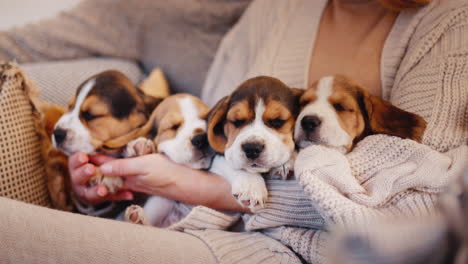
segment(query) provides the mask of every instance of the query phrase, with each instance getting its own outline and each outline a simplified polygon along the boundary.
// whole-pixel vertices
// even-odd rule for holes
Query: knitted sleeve
[[[219,47],[214,60],[208,73],[202,92],[202,100],[211,106],[224,96],[228,94],[237,87],[240,83],[246,79],[249,69],[252,65],[258,50],[261,46],[264,36],[268,29],[269,20],[273,19],[274,13],[279,11],[272,6],[277,4],[278,0],[273,4],[267,0],[256,0],[251,3],[237,23],[224,37]]]
[[[110,56],[131,59],[137,59],[138,55],[139,24],[141,19],[138,15],[140,12],[138,4],[129,5],[140,1],[110,0],[85,0],[72,9],[61,13],[54,18],[37,23],[23,26],[0,33],[0,60],[16,60],[21,63],[95,56]]]
[[[444,15],[432,30],[421,35],[419,40],[409,46],[407,55],[400,66],[391,94],[391,102],[399,107],[423,116],[429,124],[422,141],[424,145],[411,141],[384,135],[371,136],[360,142],[353,152],[345,156],[327,149],[310,148],[305,150],[299,155],[296,174],[301,182],[296,184],[284,184],[281,192],[273,191],[266,208],[260,211],[250,219],[247,225],[249,229],[269,228],[284,225],[310,227],[310,223],[317,223],[318,216],[312,212],[319,212],[327,223],[347,222],[351,219],[359,221],[372,215],[403,214],[418,214],[432,211],[437,194],[443,189],[453,176],[459,173],[467,161],[468,123],[468,44],[468,8],[459,8]],[[328,161],[333,160],[350,166],[350,168],[333,166],[329,168],[322,168]],[[310,199],[309,209],[304,208],[305,199]],[[300,186],[304,187],[306,194],[302,193]],[[290,193],[295,193],[295,200],[291,197]],[[338,199],[329,198],[332,193]],[[318,159],[327,156],[327,161]]]

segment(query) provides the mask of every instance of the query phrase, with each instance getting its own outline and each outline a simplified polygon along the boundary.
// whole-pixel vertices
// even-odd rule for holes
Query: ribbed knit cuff
[[[326,231],[320,230],[315,230],[299,228],[283,227],[281,230],[281,242],[286,245],[290,247],[293,251],[300,255],[308,263],[329,263],[327,260],[327,256],[328,252],[327,245],[329,242],[329,235]]]
[[[186,230],[186,232],[199,238],[205,242],[212,251],[216,258],[218,263],[272,263],[280,263],[297,264],[301,263],[299,259],[293,251],[279,241],[278,241],[258,232],[230,232],[218,230]]]
[[[294,226],[319,229],[324,225],[324,220],[314,207],[311,200],[297,181],[269,180],[266,182],[269,195],[265,208],[261,209],[249,218],[246,224],[246,229],[251,230],[264,229],[286,225],[287,226]]]
[[[168,227],[168,229],[173,230],[181,231],[188,230],[202,230],[206,229],[225,230],[227,229],[239,220],[241,214],[237,213],[223,213],[207,207],[201,206],[195,206],[190,212],[187,216],[180,221]]]

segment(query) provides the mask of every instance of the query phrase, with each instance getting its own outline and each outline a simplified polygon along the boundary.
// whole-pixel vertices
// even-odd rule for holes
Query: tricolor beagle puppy
[[[131,140],[125,137],[146,124],[152,111],[160,99],[145,95],[137,89],[125,75],[119,72],[111,70],[103,72],[91,77],[81,84],[70,101],[68,111],[58,121],[55,125],[52,138],[53,146],[69,155],[79,151],[89,154],[102,153],[117,156],[126,156],[124,147]],[[108,187],[110,192],[115,192],[122,184],[122,180],[117,177],[103,177],[99,172],[93,179],[94,183],[104,184]],[[126,149],[135,146],[134,144]]]
[[[268,194],[264,180],[261,175],[277,169],[282,172],[285,165],[289,166],[290,159],[293,155],[295,147],[293,136],[294,125],[299,109],[297,101],[302,91],[290,88],[279,80],[271,77],[259,76],[248,80],[241,84],[232,94],[221,99],[210,112],[208,119],[208,140],[211,146],[219,155],[215,156],[210,170],[224,177],[231,183],[232,193],[241,205],[254,209],[263,206]],[[289,169],[285,169],[281,176],[286,177]]]
[[[369,135],[376,134],[385,134],[421,141],[426,125],[425,120],[421,117],[398,108],[375,96],[370,95],[362,86],[343,76],[336,75],[322,78],[305,91],[300,100],[301,111],[297,119],[295,127],[295,140],[300,149],[312,144],[321,144],[339,149],[343,152],[350,152],[357,142]]]
[[[153,124],[152,129],[156,131],[156,136],[153,141],[157,152],[162,153],[175,162],[196,169],[207,169],[210,167],[214,152],[209,146],[207,138],[207,124],[206,119],[209,109],[199,98],[188,94],[175,94],[164,99],[156,108],[151,116]],[[152,196],[146,202],[143,209],[136,205],[129,206],[125,213],[125,219],[130,222],[162,227],[170,225],[172,221],[169,216],[184,206],[179,206],[177,202],[162,197]],[[143,142],[147,140],[146,138],[141,138],[137,140]]]

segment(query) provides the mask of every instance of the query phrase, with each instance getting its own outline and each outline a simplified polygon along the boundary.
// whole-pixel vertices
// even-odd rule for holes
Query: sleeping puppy
[[[414,140],[420,142],[426,126],[424,119],[418,115],[407,112],[392,105],[388,102],[370,94],[360,85],[343,76],[336,75],[322,78],[305,91],[300,100],[301,111],[298,117],[295,127],[295,140],[300,149],[312,144],[320,144],[336,148],[345,153],[351,151],[356,144],[366,136],[376,134],[386,134]]]
[[[213,150],[209,146],[206,131],[207,123],[205,119],[209,111],[208,106],[203,103],[199,98],[188,94],[176,94],[166,98],[155,110],[154,128],[156,131],[156,136],[154,139],[154,143],[159,153],[163,153],[176,163],[183,164],[195,169],[206,169],[210,167],[212,158],[214,154]]]
[[[214,152],[209,146],[207,138],[207,123],[205,119],[210,109],[197,97],[187,94],[176,94],[168,97],[159,104],[154,111],[151,117],[153,124],[152,128],[156,133],[154,140],[154,144],[156,152],[165,154],[168,158],[177,163],[196,169],[207,169],[210,167]],[[181,209],[184,210],[190,207],[162,197],[152,196],[146,202],[143,209],[136,205],[129,206],[125,213],[125,219],[130,222],[155,226],[164,227],[169,225],[177,220],[170,218],[186,214],[183,212],[176,212]],[[145,138],[138,139],[142,141],[148,140]]]
[[[294,152],[293,129],[299,109],[297,101],[302,91],[298,89],[292,89],[277,79],[271,77],[259,76],[248,80],[241,84],[232,94],[221,99],[210,112],[208,119],[208,140],[211,146],[219,155],[215,156],[210,171],[225,177],[231,184],[233,194],[241,205],[253,210],[263,207],[268,195],[265,183],[261,174],[277,170],[283,178],[287,176],[289,169],[283,167],[292,167],[290,161]]]
[[[78,152],[83,152],[89,154],[101,153],[116,156],[130,156],[147,152],[151,145],[131,144],[126,148],[125,146],[133,139],[126,135],[131,135],[141,127],[146,124],[152,111],[160,100],[146,95],[139,91],[124,74],[111,70],[103,72],[91,77],[81,84],[70,102],[68,111],[59,119],[54,128],[52,139],[54,147],[69,155]],[[122,185],[122,179],[115,177],[104,177],[99,172],[94,176],[92,184],[101,184],[106,185],[111,193],[117,191]],[[125,149],[133,154],[126,154]]]

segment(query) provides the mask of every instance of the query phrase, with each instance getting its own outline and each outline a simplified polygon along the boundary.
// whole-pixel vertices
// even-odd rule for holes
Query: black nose
[[[61,129],[55,129],[53,133],[55,140],[56,144],[58,145],[64,141],[67,135],[67,132],[65,130]]]
[[[320,126],[321,122],[321,120],[316,116],[305,116],[301,121],[301,125],[305,132],[313,132],[316,128]]]
[[[194,147],[200,150],[201,150],[208,146],[207,134],[205,133],[197,135],[193,137],[192,136],[191,142]]]
[[[264,148],[264,145],[259,143],[246,143],[242,145],[242,149],[245,153],[245,154],[250,160],[254,160],[258,158],[262,152]]]

